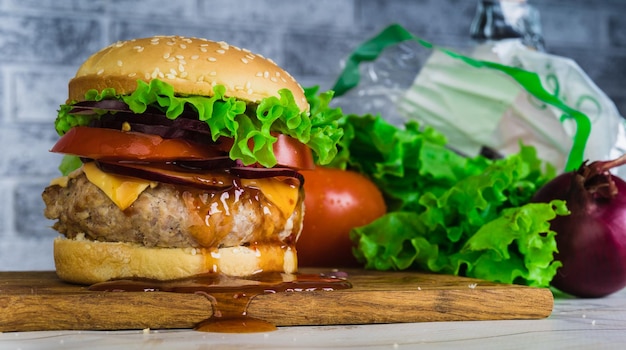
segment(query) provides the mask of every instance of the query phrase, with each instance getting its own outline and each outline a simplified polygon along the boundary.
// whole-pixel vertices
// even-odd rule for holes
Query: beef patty
[[[44,214],[48,219],[57,220],[53,228],[70,239],[82,233],[91,240],[117,242],[115,241],[138,243],[150,247],[202,248],[227,247],[260,243],[279,242],[294,243],[302,225],[303,209],[302,191],[292,216],[287,217],[257,189],[253,188],[235,186],[225,191],[215,192],[180,187],[161,183],[154,187],[148,187],[129,208],[123,211],[112,202],[99,188],[88,181],[84,173],[79,171],[70,177],[67,186],[53,185],[46,188],[42,196],[46,206]]]

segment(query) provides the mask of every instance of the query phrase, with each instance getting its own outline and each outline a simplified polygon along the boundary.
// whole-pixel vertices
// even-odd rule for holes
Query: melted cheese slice
[[[51,181],[49,185],[52,186],[57,185],[61,187],[67,187],[69,180],[69,176],[60,176],[62,177],[58,177],[52,180]]]
[[[88,180],[103,191],[121,210],[127,209],[147,187],[155,187],[157,183],[151,181],[135,178],[111,174],[102,171],[92,162],[83,164],[83,170]]]
[[[121,210],[127,209],[139,196],[143,191],[149,187],[155,187],[158,183],[137,178],[122,176],[103,172],[93,163],[87,163],[83,165],[83,170],[88,180],[103,191]],[[299,190],[297,186],[287,184],[281,181],[270,178],[264,179],[241,179],[242,185],[260,190],[286,217],[290,217],[294,211],[298,202]],[[53,180],[53,183],[61,186],[67,186],[68,177],[61,177]]]
[[[291,216],[295,209],[298,200],[299,190],[297,186],[290,185],[276,179],[268,178],[261,179],[242,179],[241,181],[243,186],[255,188],[259,189],[285,216],[287,218]]]

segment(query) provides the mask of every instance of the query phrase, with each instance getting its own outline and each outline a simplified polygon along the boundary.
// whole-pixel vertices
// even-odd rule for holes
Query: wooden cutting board
[[[435,321],[530,319],[540,319],[549,316],[553,307],[553,296],[549,289],[500,284],[446,275],[437,275],[414,272],[386,272],[355,270],[345,270],[353,288],[329,291],[286,292],[259,294],[251,299],[247,308],[247,315],[281,326],[392,323]],[[212,315],[213,307],[206,295],[164,292],[110,292],[90,291],[86,287],[64,283],[57,278],[54,272],[0,272],[0,331],[77,330],[98,330],[191,328]],[[302,273],[320,273],[313,269],[303,269]],[[221,298],[223,304],[229,301]]]

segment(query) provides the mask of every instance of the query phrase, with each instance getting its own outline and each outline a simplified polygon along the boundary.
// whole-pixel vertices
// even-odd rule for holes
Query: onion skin
[[[553,199],[565,200],[571,214],[567,216],[560,216],[551,221],[551,229],[557,233],[556,238],[558,252],[554,258],[562,263],[551,283],[556,288],[571,295],[588,298],[602,297],[618,291],[626,286],[626,182],[609,173],[609,169],[622,163],[626,158],[613,161],[583,164],[578,171],[561,174],[541,188],[533,198],[533,202],[548,202]]]

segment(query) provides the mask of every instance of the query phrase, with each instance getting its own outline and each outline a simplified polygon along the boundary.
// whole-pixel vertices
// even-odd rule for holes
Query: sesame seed
[[[174,75],[169,73],[165,75],[167,76],[166,77],[169,79],[174,79],[177,77]]]
[[[97,75],[102,75],[104,73],[104,69],[100,69],[97,71]]]
[[[268,58],[267,59],[268,61],[273,64],[276,64],[272,59]]]
[[[117,62],[117,66],[122,67],[123,63],[121,60],[118,60]]]
[[[184,44],[180,44],[179,46],[181,49],[185,49],[188,47]]]
[[[176,55],[175,58],[181,60],[179,59],[184,59],[184,56],[182,55]]]
[[[193,41],[191,38],[182,38],[182,40],[190,44],[194,42]]]
[[[249,60],[245,58],[241,58],[241,60],[244,64],[248,64],[249,62]]]
[[[184,72],[185,70],[184,66],[183,64],[179,64],[178,69],[180,72]]]
[[[223,41],[222,41],[218,42],[218,43],[222,49],[227,50],[229,49],[229,44]]]
[[[183,65],[187,64],[186,60],[182,59],[181,58],[178,62],[180,63],[178,64],[183,64]]]
[[[207,52],[207,49],[205,47],[201,47],[200,50],[202,52]]]
[[[151,78],[151,74],[147,72],[146,72],[144,76],[146,80],[149,80]]]
[[[264,78],[269,78],[269,72],[267,71],[265,71],[263,75]]]
[[[184,71],[186,72],[182,72],[180,76],[182,78],[186,78],[188,76],[188,72]]]
[[[164,73],[160,72],[158,72],[158,76],[161,78],[164,78]]]
[[[217,83],[216,81],[212,81],[211,84],[212,87],[214,87],[218,84]]]
[[[164,59],[168,59],[170,57],[170,53],[168,52],[166,52],[163,56]]]
[[[248,80],[248,82],[246,82],[245,87],[246,89],[250,89],[251,88],[251,84]]]
[[[250,54],[247,54],[244,56],[251,60],[253,60],[255,57],[255,55],[248,53]]]
[[[153,79],[162,74],[160,71],[160,70],[157,66],[152,73],[151,76]]]
[[[204,43],[199,45],[202,47],[205,47],[209,45],[208,43]]]
[[[285,83],[287,83],[287,80],[286,79],[281,77],[281,81]]]
[[[269,79],[273,82],[278,82],[277,78],[273,77],[272,77]]]
[[[174,62],[176,60],[175,57],[169,57],[169,58],[165,60],[168,62]]]
[[[138,46],[134,46],[134,49],[138,52],[142,52],[144,49],[144,47],[142,46],[136,45]]]
[[[263,77],[263,72],[258,72],[254,75],[257,77]]]
[[[222,49],[219,49],[215,51],[220,54],[224,54],[225,52],[226,51]]]
[[[134,72],[128,74],[129,77],[133,77],[136,76],[136,73]]]
[[[192,55],[190,58],[193,60],[196,60],[200,57],[197,55]]]
[[[211,76],[216,76],[217,74],[217,72],[216,71],[212,71],[208,74]]]
[[[247,92],[250,96],[251,95],[253,94],[253,89],[248,89]]]
[[[118,48],[122,47],[122,45],[123,47],[125,43],[121,41],[119,41],[115,43],[115,47]]]
[[[211,62],[216,62],[217,60],[216,58],[212,57],[208,57],[207,60]]]
[[[244,49],[241,50],[245,51],[243,52],[250,53],[250,50],[244,48]]]
[[[175,42],[173,41],[170,41],[166,42],[166,44],[167,45],[171,46],[175,44]]]
[[[176,76],[178,72],[174,69],[172,68],[170,68],[170,73],[174,75],[175,76]]]

